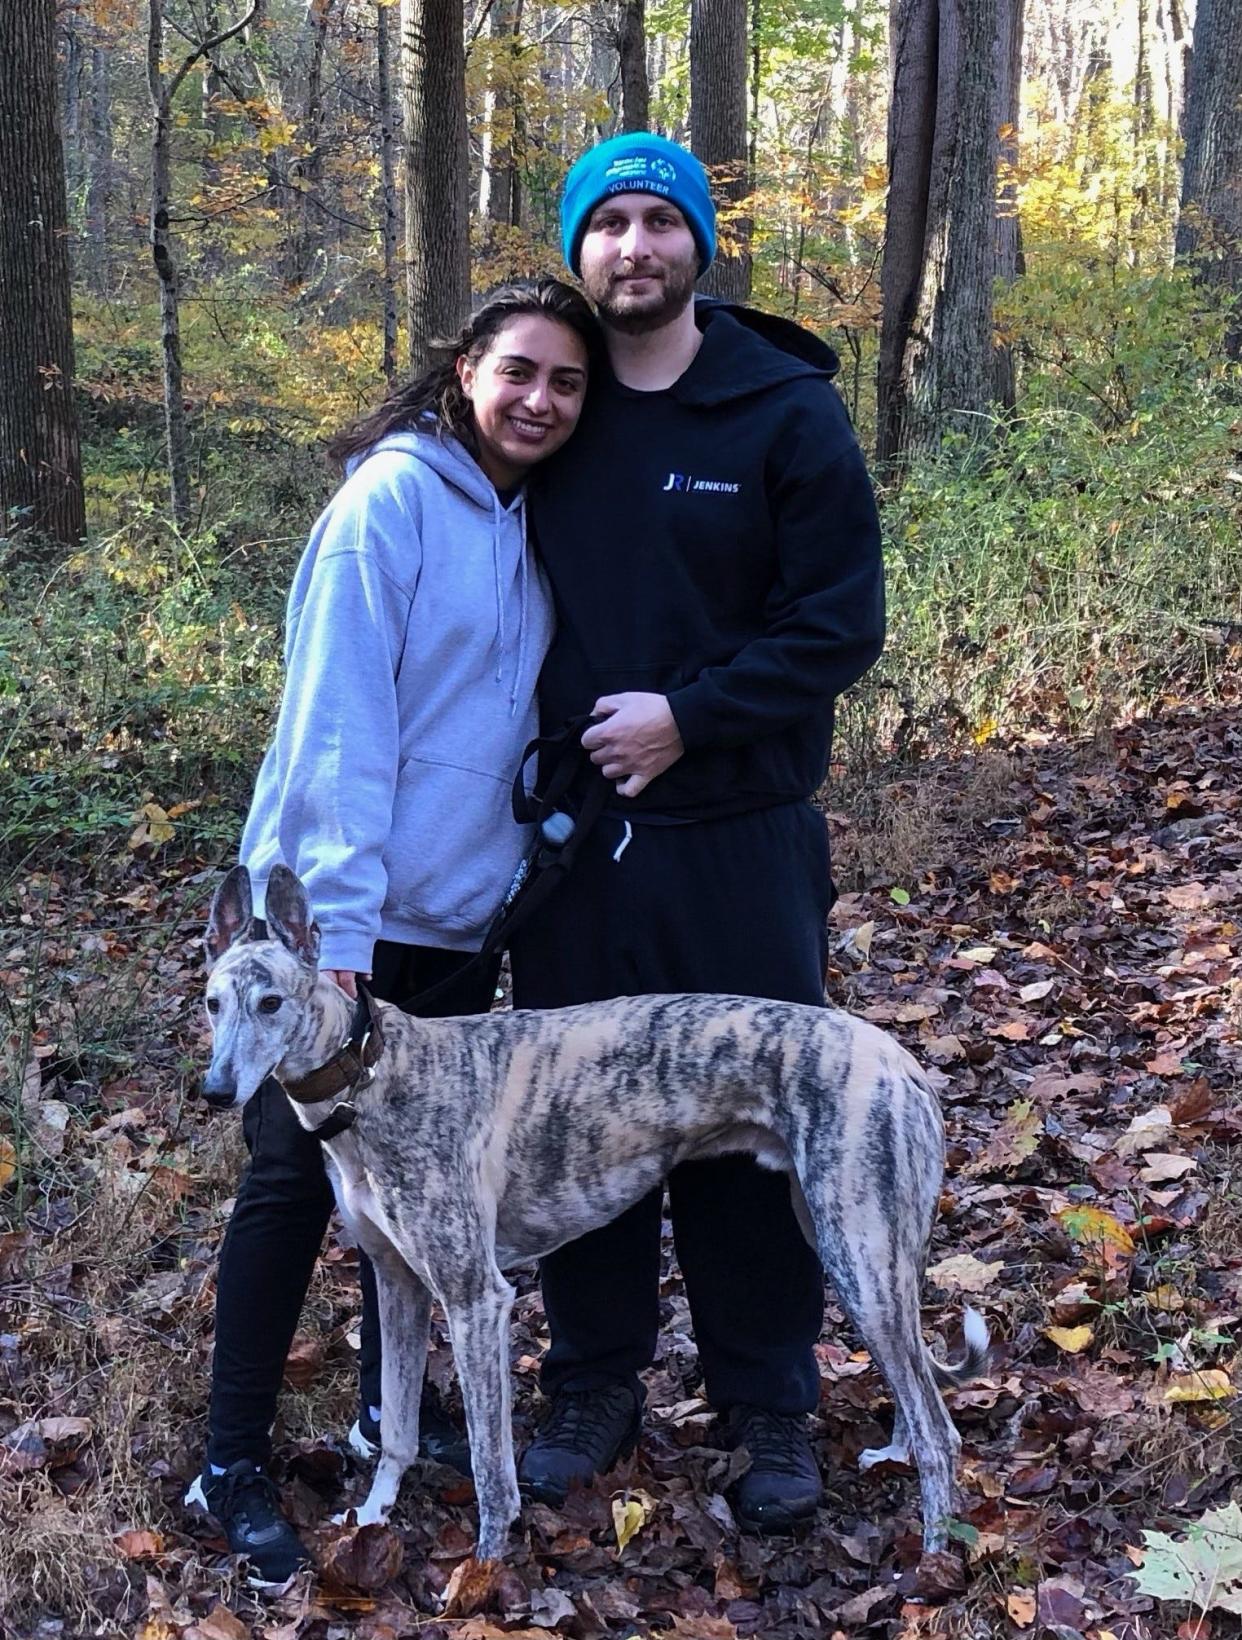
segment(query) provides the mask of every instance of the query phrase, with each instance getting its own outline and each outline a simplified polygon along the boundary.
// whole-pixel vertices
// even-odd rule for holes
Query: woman
[[[361,976],[381,999],[402,1001],[468,967],[528,841],[510,814],[510,786],[523,746],[537,731],[535,684],[552,632],[551,596],[526,539],[523,479],[571,435],[581,409],[597,330],[590,307],[573,288],[550,279],[495,295],[468,322],[443,365],[396,392],[329,447],[349,475],[315,526],[293,582],[286,619],[286,684],[275,735],[261,768],[241,847],[261,917],[266,877],[277,860],[291,866],[305,882],[322,932],[320,966],[352,997]],[[186,1498],[212,1513],[260,1582],[281,1582],[308,1559],[264,1470],[283,1368],[332,1204],[319,1145],[298,1124],[278,1085],[270,1080],[245,1107],[244,1130],[251,1155],[221,1252],[207,1462]],[[378,1440],[380,1367],[373,1275],[365,1260],[361,1408],[354,1444]],[[438,1015],[486,1012],[493,1001],[498,959],[436,995]],[[448,1458],[461,1439],[434,1404],[424,1406],[424,1450]]]

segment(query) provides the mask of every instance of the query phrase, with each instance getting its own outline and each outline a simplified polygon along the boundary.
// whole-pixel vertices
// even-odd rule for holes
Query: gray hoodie
[[[458,440],[410,430],[383,439],[356,465],[314,526],[290,590],[285,643],[286,684],[274,739],[261,766],[240,852],[252,876],[260,916],[267,876],[277,860],[291,866],[305,882],[322,932],[321,966],[367,972],[376,938],[461,951],[476,950],[529,842],[511,817],[510,788],[523,745],[537,732],[536,682],[553,630],[548,584],[526,542],[524,498],[505,509],[488,479]]]

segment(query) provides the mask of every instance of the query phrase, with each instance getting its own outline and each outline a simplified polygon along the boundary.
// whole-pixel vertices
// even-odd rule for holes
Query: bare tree
[[[28,0],[24,6],[0,5],[0,236],[0,534],[26,527],[75,545],[85,531],[79,440],[72,393],[74,369],[64,152],[59,124],[56,79],[55,0]]]
[[[1023,270],[1016,170],[1019,158],[1019,128],[1021,112],[1021,70],[1023,51],[1023,0],[998,0],[995,101],[993,118],[998,137],[998,161],[1005,169],[997,192],[995,273],[999,282],[1011,286]],[[994,397],[1007,411],[1016,407],[1017,391],[1014,350],[1011,344],[1001,341],[994,348]]]
[[[1232,358],[1242,358],[1242,7],[1233,0],[1200,0],[1196,21],[1186,123],[1186,148],[1180,218],[1176,238],[1177,255],[1194,261],[1201,282],[1229,293],[1235,299],[1227,336],[1227,351]]]
[[[402,0],[402,52],[406,145],[406,222],[409,348],[411,368],[417,373],[428,365],[430,342],[457,329],[468,310],[470,291],[469,270],[467,134],[464,77],[464,25],[462,0]]]
[[[748,0],[692,0],[690,38],[691,148],[711,173],[724,206],[721,253],[699,283],[703,292],[743,302],[749,295],[751,282],[750,221],[738,208],[749,195],[747,110]]]
[[[289,275],[296,284],[307,278],[313,264],[322,220],[316,208],[319,204],[323,173],[324,106],[323,97],[323,73],[328,27],[335,0],[309,0],[305,21],[306,90],[299,136],[305,151],[292,169],[299,182],[298,225],[290,244]]]
[[[150,240],[160,291],[161,332],[167,453],[172,511],[178,527],[186,526],[190,519],[188,432],[183,395],[183,376],[180,336],[178,274],[173,252],[170,220],[173,99],[196,63],[242,32],[260,15],[265,0],[254,0],[239,21],[190,47],[170,77],[164,71],[164,0],[149,0],[149,21],[147,45],[147,81],[153,117]]]
[[[110,228],[110,207],[113,179],[113,143],[110,86],[110,45],[97,25],[90,53],[90,125],[88,151],[86,205],[87,272],[90,283],[97,292],[109,290],[111,283]]]
[[[887,463],[908,447],[934,445],[947,426],[986,410],[992,398],[992,296],[997,132],[994,120],[997,0],[893,0],[890,45],[893,63],[888,146],[890,179],[882,283],[883,314],[877,389],[877,456]]]
[[[486,91],[480,173],[479,214],[492,224],[520,226],[522,208],[522,185],[520,165],[521,107],[517,80],[520,60],[523,0],[495,0],[488,17],[491,50],[489,83]]]
[[[650,117],[650,88],[647,68],[645,14],[645,0],[622,0],[618,32],[618,47],[620,63],[621,101],[620,130],[624,132],[642,132],[648,130]]]
[[[389,385],[395,381],[398,326],[396,276],[398,228],[395,150],[395,119],[391,49],[391,0],[377,0],[377,92],[380,135],[380,208],[383,266],[383,341],[382,370]]]

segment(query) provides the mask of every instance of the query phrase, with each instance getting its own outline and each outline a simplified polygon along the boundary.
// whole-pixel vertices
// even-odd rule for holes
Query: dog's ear
[[[281,863],[272,867],[267,885],[265,901],[265,915],[269,932],[306,965],[317,968],[320,950],[320,928],[313,918],[307,892],[296,874]]]
[[[248,869],[240,865],[231,869],[215,893],[204,935],[204,942],[209,968],[234,944],[249,937],[253,922],[252,895]]]

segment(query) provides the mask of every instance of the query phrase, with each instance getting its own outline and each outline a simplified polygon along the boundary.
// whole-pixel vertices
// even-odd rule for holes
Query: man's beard
[[[651,276],[659,286],[659,291],[630,298],[622,292],[623,279],[611,274],[584,281],[587,294],[595,304],[604,323],[616,330],[633,335],[648,333],[660,329],[675,319],[692,300],[697,273],[695,262],[688,261],[663,266]]]

